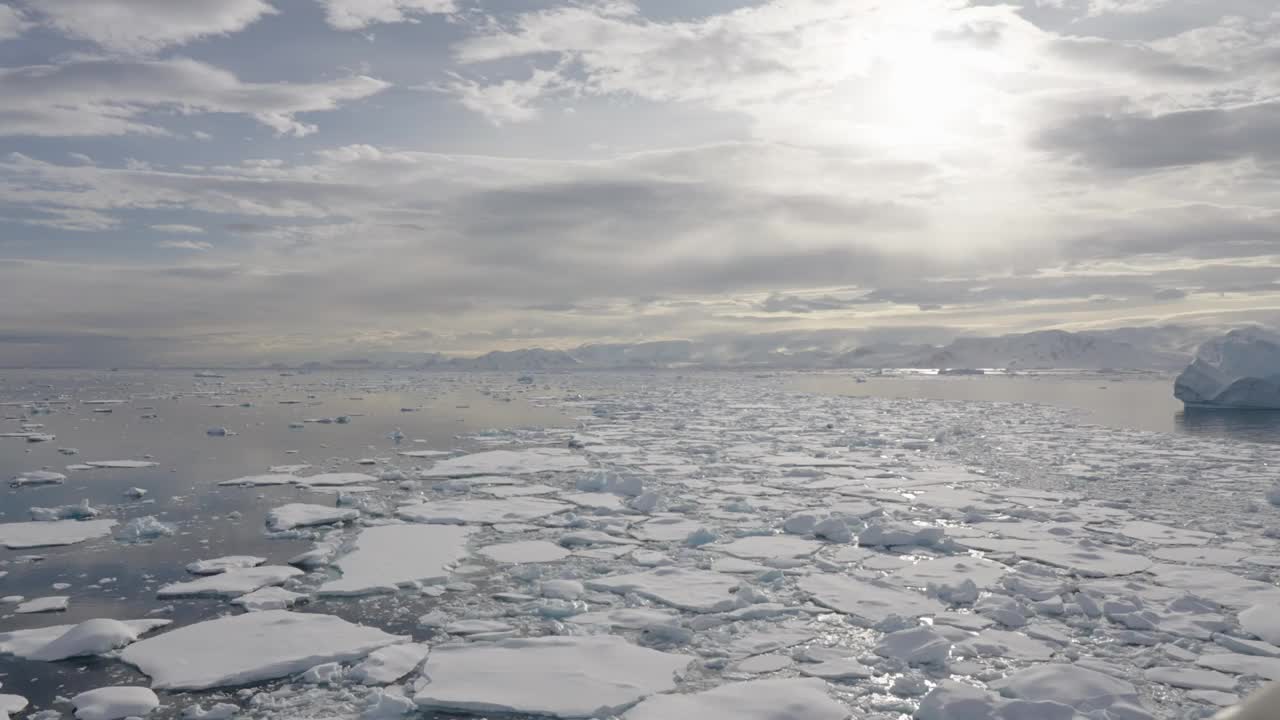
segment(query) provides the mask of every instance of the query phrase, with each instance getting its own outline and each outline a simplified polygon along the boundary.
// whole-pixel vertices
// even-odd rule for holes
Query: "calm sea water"
[[[1280,411],[1250,411],[1185,410],[1181,402],[1173,397],[1173,377],[1160,375],[1107,373],[1091,373],[1022,375],[940,376],[930,374],[908,373],[879,376],[845,373],[818,373],[798,374],[792,380],[792,387],[803,392],[868,397],[908,398],[1009,403],[1031,403],[1049,405],[1079,411],[1083,421],[1105,426],[1161,432],[1206,434],[1253,442],[1280,442]]]

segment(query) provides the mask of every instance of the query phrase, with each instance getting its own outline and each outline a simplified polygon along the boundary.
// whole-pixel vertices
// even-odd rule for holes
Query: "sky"
[[[0,365],[107,365],[277,361],[384,352],[479,353],[494,349],[829,330],[900,339],[1175,323],[1239,323],[1276,317],[1280,302],[1280,8],[1274,0],[650,0],[200,0],[0,0]]]

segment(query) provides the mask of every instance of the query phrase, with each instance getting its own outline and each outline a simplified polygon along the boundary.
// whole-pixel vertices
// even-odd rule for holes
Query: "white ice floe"
[[[87,498],[78,504],[71,504],[46,508],[42,507],[31,507],[30,511],[32,519],[38,521],[77,520],[91,519],[101,514],[98,510],[90,506],[89,502]]]
[[[425,643],[406,643],[384,647],[374,651],[366,658],[349,671],[348,677],[355,681],[368,685],[385,685],[398,681],[416,669],[428,655],[431,647]]]
[[[422,672],[430,682],[419,689],[414,699],[419,708],[431,711],[454,711],[478,714],[509,713],[568,718],[588,718],[615,715],[646,696],[675,689],[675,676],[693,660],[691,656],[667,653],[636,646],[617,636],[547,637],[433,647]]]
[[[495,450],[461,456],[439,461],[422,473],[424,477],[464,477],[476,475],[516,475],[546,472],[560,472],[585,468],[589,465],[583,457],[563,448],[538,447],[520,450]]]
[[[306,594],[293,592],[279,587],[264,587],[247,594],[232,599],[231,603],[239,606],[250,612],[258,612],[270,610],[281,610],[290,608],[308,596]]]
[[[716,550],[743,559],[767,560],[807,558],[823,546],[821,542],[788,535],[769,535],[744,537],[722,545],[710,545],[708,549]]]
[[[739,607],[739,598],[734,594],[740,583],[739,578],[711,571],[680,568],[660,568],[653,571],[593,578],[585,582],[588,587],[595,590],[603,590],[622,594],[631,593],[677,608],[693,612],[722,612]]]
[[[1173,527],[1152,522],[1135,520],[1123,523],[1112,529],[1101,527],[1090,528],[1103,532],[1113,532],[1140,541],[1161,545],[1178,546],[1182,545],[1195,546],[1202,546],[1215,537],[1210,533]]]
[[[528,540],[487,546],[479,550],[480,554],[498,563],[540,563],[555,562],[567,558],[571,553],[563,547],[544,540]]]
[[[192,562],[186,566],[187,572],[197,575],[212,575],[235,569],[254,567],[261,565],[266,562],[266,558],[254,556],[226,556]]]
[[[842,720],[850,716],[849,709],[828,696],[826,683],[818,679],[766,679],[728,684],[698,693],[657,695],[647,699],[622,715],[625,720]]]
[[[647,608],[617,608],[619,609],[597,611],[579,614],[567,618],[567,622],[583,625],[591,625],[621,629],[637,630],[656,625],[667,625],[679,618],[679,614],[673,611]]]
[[[1089,541],[1069,542],[1050,538],[1040,539],[971,537],[960,538],[956,541],[965,546],[986,551],[1011,553],[1021,557],[1068,570],[1084,577],[1105,577],[1129,575],[1145,571],[1153,565],[1151,560],[1142,555],[1109,550]]]
[[[1274,645],[1280,645],[1280,614],[1275,603],[1253,605],[1239,613],[1239,623],[1244,630]]]
[[[873,625],[882,622],[891,615],[913,618],[935,614],[945,609],[940,603],[919,593],[884,584],[880,582],[827,573],[814,573],[798,579],[798,587],[812,596],[813,600],[819,604],[860,620],[865,624]]]
[[[108,519],[83,521],[67,520],[44,522],[0,523],[0,544],[10,549],[21,549],[52,546],[62,546],[75,544],[108,535],[118,522]]]
[[[108,620],[92,620],[76,625],[68,624],[0,633],[0,655],[10,655],[33,660],[57,660],[84,654],[100,654],[96,652],[83,652],[110,644],[103,652],[120,647],[155,629],[169,625],[172,621],[164,619],[122,621]]]
[[[153,691],[144,687],[133,687],[118,686],[100,688],[81,693],[70,699],[76,709],[74,714],[78,720],[121,720],[132,717],[143,717],[159,707],[159,699]]]
[[[49,596],[29,600],[18,605],[13,611],[17,614],[29,614],[55,612],[62,612],[67,610],[70,600],[69,596]]]
[[[1194,361],[1176,378],[1174,395],[1190,407],[1280,409],[1280,335],[1259,327],[1248,327],[1235,330],[1201,344]]]
[[[351,472],[334,472],[330,473],[323,473],[307,477],[293,478],[293,482],[303,486],[320,487],[335,487],[354,486],[370,484],[376,484],[378,479],[368,474]]]
[[[1031,701],[1051,701],[1079,709],[1100,710],[1116,704],[1137,704],[1137,691],[1133,684],[1124,680],[1076,665],[1045,663],[1019,670],[990,685],[1006,697]]]
[[[945,636],[929,627],[920,626],[890,633],[884,636],[874,650],[877,655],[894,659],[913,665],[944,666],[949,656],[952,644]]]
[[[290,503],[271,510],[266,517],[267,528],[273,532],[280,532],[302,527],[310,527],[350,521],[359,517],[360,511],[355,509],[303,503]]]
[[[998,583],[1007,570],[1006,566],[990,560],[966,556],[944,557],[927,559],[892,572],[885,579],[891,583],[920,588],[927,588],[931,586],[953,588],[969,580],[979,588],[989,588]]]
[[[354,624],[330,615],[273,610],[228,617],[196,623],[131,645],[121,653],[121,659],[151,676],[154,689],[198,690],[227,686],[237,686],[292,675],[326,662],[348,662],[363,658],[376,649],[408,640],[377,629]]]
[[[160,538],[174,535],[177,530],[176,524],[164,522],[153,516],[149,515],[132,519],[122,528],[116,537],[117,541],[128,544],[134,544],[145,543]]]
[[[110,460],[108,461],[94,461],[82,463],[92,468],[115,469],[141,469],[157,467],[158,463],[142,460]]]
[[[692,533],[705,527],[704,523],[697,520],[680,517],[657,517],[633,527],[631,531],[632,535],[643,540],[658,542],[682,542]]]
[[[1200,656],[1196,661],[1197,665],[1226,673],[1255,676],[1270,680],[1280,680],[1280,658],[1234,653],[1213,653]]]
[[[0,693],[0,720],[9,720],[10,716],[21,712],[26,709],[29,703],[25,697],[13,694]]]
[[[302,570],[289,566],[262,566],[233,569],[220,573],[185,582],[174,583],[161,587],[156,594],[160,598],[206,597],[235,597],[247,594],[260,588],[282,584],[288,579],[303,575]]]
[[[868,678],[872,677],[872,670],[857,660],[850,658],[836,658],[817,663],[808,663],[800,665],[798,669],[802,675],[824,679],[836,682],[842,682]]]
[[[1212,568],[1191,567],[1165,564],[1156,564],[1149,570],[1159,584],[1185,591],[1194,595],[1211,600],[1223,606],[1240,609],[1259,604],[1268,604],[1273,608],[1280,604],[1280,587],[1267,583],[1248,579],[1232,573]]]
[[[466,554],[465,546],[472,531],[468,528],[445,525],[384,525],[363,529],[353,542],[350,551],[338,558],[334,564],[342,576],[322,585],[318,592],[322,595],[358,595],[395,591],[397,587],[413,583],[439,583],[447,580],[451,567]]]
[[[570,506],[559,502],[537,498],[508,498],[510,499],[439,500],[398,508],[397,515],[402,519],[422,523],[449,524],[495,524],[527,521],[545,517],[568,510]]]
[[[1194,690],[1212,690],[1226,692],[1235,690],[1237,682],[1235,677],[1215,671],[1190,668],[1174,667],[1155,667],[1146,669],[1144,676],[1146,680],[1153,682],[1180,688]]]
[[[291,474],[281,473],[271,473],[246,476],[218,482],[218,486],[244,487],[275,486],[292,484],[300,481],[301,479]]]
[[[11,480],[10,485],[16,487],[61,484],[65,482],[68,477],[64,474],[52,471],[38,470],[36,471],[29,471],[20,473]]]

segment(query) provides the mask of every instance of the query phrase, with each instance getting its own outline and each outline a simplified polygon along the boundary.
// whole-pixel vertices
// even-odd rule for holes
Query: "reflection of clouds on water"
[[[1181,432],[1224,436],[1243,441],[1260,442],[1280,442],[1280,410],[1239,410],[1196,408],[1188,408],[1174,416],[1177,429]]]

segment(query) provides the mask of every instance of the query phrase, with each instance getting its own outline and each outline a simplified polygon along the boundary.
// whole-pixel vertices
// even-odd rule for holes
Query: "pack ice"
[[[1259,327],[1249,327],[1235,330],[1201,345],[1194,360],[1176,379],[1174,395],[1189,407],[1258,409],[1280,409],[1280,335]]]

